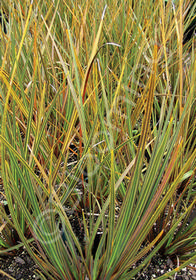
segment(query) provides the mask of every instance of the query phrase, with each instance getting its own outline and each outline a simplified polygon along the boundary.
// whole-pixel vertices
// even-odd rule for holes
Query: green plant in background
[[[195,58],[194,39],[183,46],[184,19],[186,10],[190,7],[191,11],[196,7],[189,1],[168,1],[166,6],[163,1],[107,1],[107,7],[104,1],[98,3],[94,1],[59,1],[13,1],[9,3],[2,1],[1,10],[9,19],[6,35],[1,30],[1,45],[0,49],[1,111],[1,173],[6,200],[9,208],[10,216],[5,212],[4,205],[0,204],[0,254],[5,254],[24,245],[31,256],[40,267],[40,278],[59,279],[132,279],[140,270],[144,269],[157,252],[179,259],[178,268],[157,279],[166,279],[185,266],[196,261],[195,245],[196,239],[195,218],[192,218],[196,200],[195,191],[195,118]],[[192,21],[192,13],[190,17],[186,16],[186,27]],[[18,238],[13,239],[13,231]]]

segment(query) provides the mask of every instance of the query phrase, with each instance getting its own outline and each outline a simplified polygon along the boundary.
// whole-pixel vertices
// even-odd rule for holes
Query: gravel
[[[24,280],[33,279],[35,280],[40,279],[35,273],[36,269],[38,269],[38,267],[30,257],[27,252],[23,249],[19,249],[13,256],[9,256],[3,257],[5,256],[0,256],[0,269],[12,277],[17,280]],[[0,272],[0,279],[4,280],[11,279],[7,276],[3,276]]]
[[[25,280],[32,279],[36,280],[41,279],[36,272],[39,270],[38,266],[34,262],[27,253],[24,248],[22,248],[16,252],[13,256],[0,257],[0,269],[12,277],[17,280]],[[154,257],[148,267],[142,272],[139,272],[134,279],[137,280],[150,280],[155,279],[160,276],[170,271],[176,267],[169,257],[164,258],[158,254],[155,258]],[[176,275],[167,279],[182,280],[196,280],[196,266],[185,268]],[[4,276],[0,273],[0,280],[7,280],[11,278]],[[65,278],[61,280],[66,280]]]

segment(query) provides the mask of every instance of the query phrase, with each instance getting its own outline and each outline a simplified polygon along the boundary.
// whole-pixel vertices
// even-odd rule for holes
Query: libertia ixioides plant
[[[103,2],[87,1],[13,1],[1,3],[1,13],[6,17],[6,35],[1,28],[0,64],[1,96],[1,173],[6,202],[10,211],[6,214],[4,205],[0,204],[0,237],[1,255],[24,246],[40,268],[40,277],[45,280],[44,275],[50,279],[130,279],[143,269],[158,252],[178,259],[178,270],[196,261],[195,247],[196,237],[195,219],[190,219],[195,206],[195,74],[196,68],[195,59],[194,38],[183,44],[183,33],[192,21],[193,13],[187,14],[187,8],[192,11],[196,8],[188,1],[167,1],[167,5],[162,1],[108,1],[107,6]],[[166,279],[177,272],[173,270],[157,279]],[[16,241],[11,237],[14,230]]]

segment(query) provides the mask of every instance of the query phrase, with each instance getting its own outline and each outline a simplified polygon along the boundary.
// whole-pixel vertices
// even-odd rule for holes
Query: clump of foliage
[[[104,1],[65,1],[61,0],[35,1],[2,1],[1,2],[1,14],[4,19],[4,26],[0,30],[0,97],[0,125],[1,173],[6,200],[10,213],[5,212],[4,204],[0,204],[0,254],[5,254],[24,245],[31,256],[39,266],[41,279],[58,279],[132,279],[158,252],[179,259],[176,269],[157,279],[165,279],[191,263],[196,263],[196,218],[190,218],[196,203],[195,174],[196,139],[195,134],[195,75],[196,71],[194,38],[183,44],[183,33],[191,23],[195,6],[189,1],[160,1],[107,1],[107,7]]]

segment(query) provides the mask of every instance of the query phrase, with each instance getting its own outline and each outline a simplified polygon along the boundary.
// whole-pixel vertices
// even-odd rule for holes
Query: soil
[[[36,265],[25,250],[22,247],[14,256],[0,257],[0,269],[6,273],[7,273],[7,276],[3,276],[0,272],[0,279],[3,280],[13,279],[20,280],[25,280],[32,279],[36,280],[41,279],[36,272],[39,270],[38,266]],[[155,279],[158,277],[175,268],[173,262],[168,258],[163,259],[161,256],[157,255],[151,262],[144,272],[138,273],[134,280],[148,280]],[[181,272],[169,279],[180,280],[196,280],[196,266],[194,267],[184,268]],[[9,274],[12,278],[8,277]]]
[[[3,272],[7,274],[7,276],[4,275],[0,273],[0,279],[5,280],[10,279],[10,277],[8,277],[8,275],[12,277],[11,279],[23,280],[32,279],[37,280],[35,279],[40,279],[39,276],[36,276],[35,272],[38,268],[38,267],[23,248],[23,249],[18,250],[18,252],[13,256],[0,257],[0,268]]]

